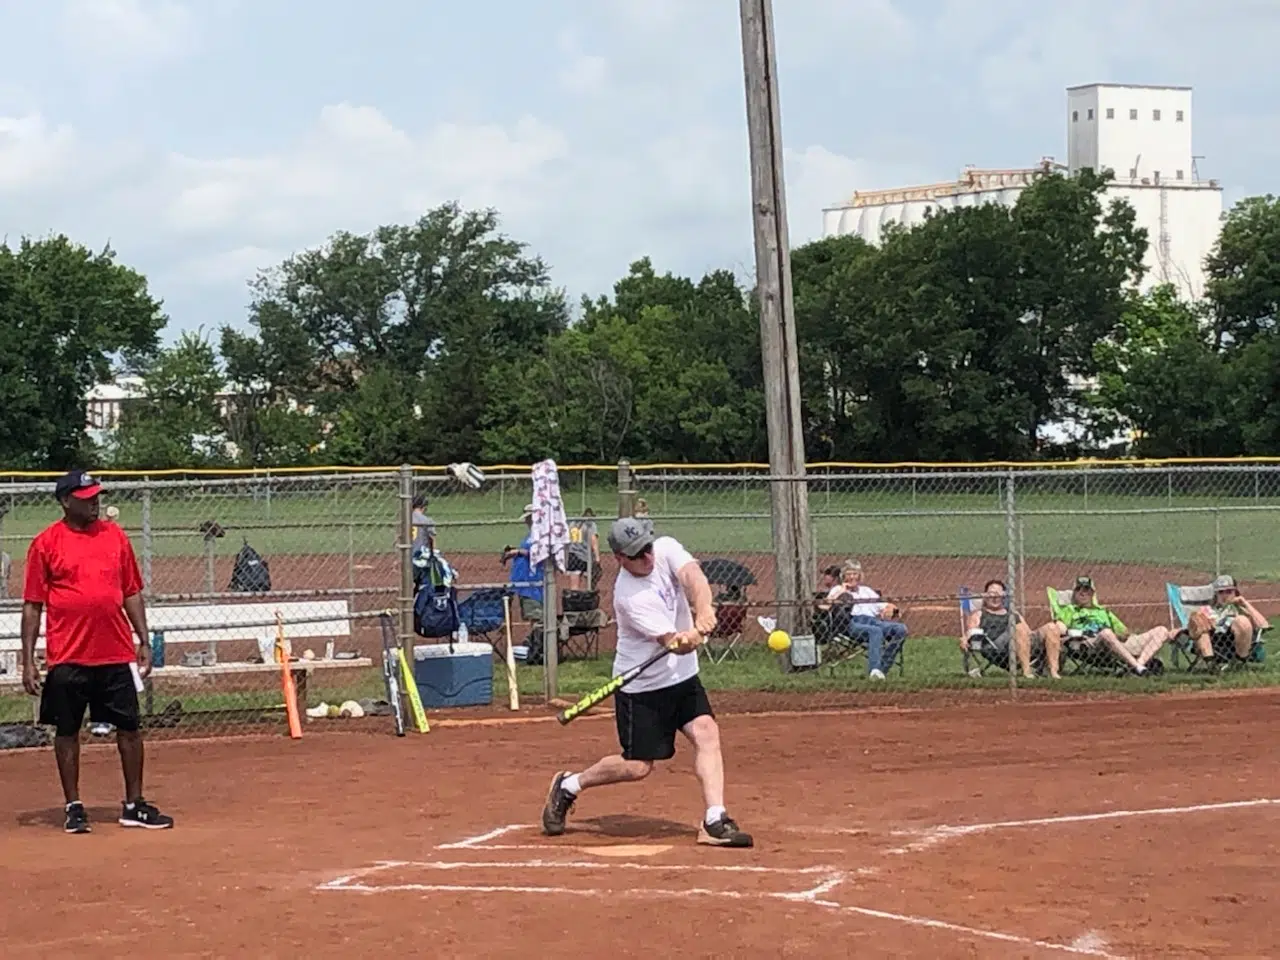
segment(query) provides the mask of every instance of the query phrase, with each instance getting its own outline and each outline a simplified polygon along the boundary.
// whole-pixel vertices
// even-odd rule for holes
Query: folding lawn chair
[[[976,636],[969,639],[968,649],[962,651],[962,668],[965,674],[975,678],[983,675],[994,666],[1007,671],[1007,658],[1002,658],[985,642],[988,638]],[[981,600],[966,586],[961,586],[958,591],[960,615],[960,636],[966,636],[968,632],[968,618],[981,606]]]
[[[841,605],[835,605],[831,610],[815,610],[813,627],[821,665],[833,673],[839,668],[860,661],[867,666],[868,644],[858,624],[853,622],[849,608]],[[905,674],[905,654],[906,644],[905,639],[898,647],[891,660],[882,660],[881,670],[887,674],[896,666],[901,676]]]
[[[1188,586],[1166,582],[1166,592],[1174,634],[1170,641],[1174,665],[1191,673],[1202,667],[1205,671],[1233,669],[1264,661],[1265,653],[1265,630],[1255,628],[1249,657],[1243,661],[1236,655],[1233,638],[1225,625],[1216,625],[1211,635],[1211,641],[1214,657],[1206,659],[1191,640],[1188,630],[1190,615],[1194,608],[1211,604],[1216,594],[1212,584]]]
[[[967,651],[963,651],[963,669],[966,674],[975,678],[983,675],[991,668],[1006,673],[1010,668],[1010,657],[1012,650],[1002,652],[995,645],[990,643],[991,638],[976,636],[969,639]],[[959,591],[959,600],[962,636],[967,634],[968,617],[981,606],[981,599],[973,594],[968,586],[960,586]],[[1032,667],[1038,673],[1044,673],[1044,656],[1032,652]]]
[[[599,593],[595,590],[565,590],[562,597],[563,610],[558,623],[558,651],[560,660],[581,659],[595,659],[599,657],[599,633],[608,623],[607,614],[599,608]]]
[[[503,597],[508,593],[502,588],[479,588],[457,604],[460,623],[465,624],[470,637],[481,638],[486,642],[492,643],[489,635],[503,628],[505,616]]]
[[[1087,637],[1079,631],[1069,631],[1062,644],[1062,654],[1065,661],[1063,672],[1073,675],[1089,672],[1114,673],[1127,672],[1126,666],[1110,648],[1100,643],[1091,646],[1086,643]],[[1065,623],[1063,608],[1071,605],[1072,591],[1047,587],[1051,619]]]
[[[714,602],[717,621],[715,629],[707,636],[704,648],[708,661],[713,664],[719,664],[731,657],[741,661],[741,654],[738,647],[748,615],[749,607],[742,589],[730,588],[715,597]]]

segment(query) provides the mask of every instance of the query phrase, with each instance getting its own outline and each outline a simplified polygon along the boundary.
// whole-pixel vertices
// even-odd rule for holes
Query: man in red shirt
[[[91,829],[79,793],[80,730],[87,706],[92,721],[114,725],[127,793],[118,823],[128,827],[170,829],[174,822],[142,797],[144,756],[137,688],[151,670],[151,652],[138,563],[128,537],[118,525],[99,520],[100,483],[86,472],[76,469],[57,481],[55,493],[65,516],[41,532],[33,541],[27,555],[21,632],[24,688],[32,695],[41,694],[40,723],[56,727],[55,755],[66,802],[65,831],[85,834]],[[45,621],[47,674],[42,689],[34,655],[43,611]],[[140,641],[136,653],[129,627]]]

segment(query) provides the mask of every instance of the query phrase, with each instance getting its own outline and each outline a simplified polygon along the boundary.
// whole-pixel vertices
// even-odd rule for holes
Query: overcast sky
[[[448,199],[501,210],[505,230],[543,255],[570,296],[605,293],[634,258],[650,254],[659,268],[694,274],[724,266],[749,275],[752,258],[738,4],[730,0],[189,0],[0,0],[0,236],[63,233],[94,247],[110,241],[123,260],[145,272],[171,317],[170,331],[244,322],[248,278],[338,229],[364,231],[384,222],[404,222]],[[1043,154],[1065,159],[1065,86],[1096,81],[1194,85],[1200,175],[1222,179],[1228,202],[1253,193],[1280,192],[1280,4],[1273,0],[1058,0],[776,0],[790,227],[796,244],[820,235],[822,207],[861,190],[955,177],[963,166],[1032,166]]]

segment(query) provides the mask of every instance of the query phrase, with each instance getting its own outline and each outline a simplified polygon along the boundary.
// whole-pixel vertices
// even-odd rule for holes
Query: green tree
[[[144,398],[125,402],[110,456],[114,466],[133,469],[149,468],[204,467],[225,464],[229,459],[226,447],[227,436],[219,401],[226,385],[214,347],[199,333],[185,332],[172,348],[163,349],[137,366],[144,386]]]
[[[1181,301],[1172,285],[1162,285],[1144,296],[1133,296],[1113,336],[1094,345],[1099,384],[1090,404],[1095,408],[1094,431],[1097,439],[1104,442],[1119,432],[1133,435],[1130,453],[1149,457],[1192,457],[1233,455],[1241,449],[1242,437],[1238,423],[1230,413],[1229,375],[1223,356],[1213,348],[1211,327],[1205,322],[1204,308]]]
[[[256,278],[251,312],[259,346],[253,347],[234,333],[224,339],[224,351],[279,399],[286,395],[335,425],[335,441],[348,457],[356,455],[367,427],[358,425],[359,415],[342,414],[348,403],[373,404],[387,416],[403,419],[392,448],[411,441],[413,460],[475,459],[481,442],[481,423],[489,400],[490,368],[539,355],[548,338],[566,327],[568,313],[562,292],[552,288],[545,264],[499,230],[495,211],[466,211],[450,203],[429,212],[412,224],[383,226],[364,236],[338,232],[324,246],[298,254]],[[366,391],[356,393],[357,384],[365,375],[378,377]],[[410,428],[415,406],[421,411],[422,429]]]
[[[730,273],[718,270],[698,280],[656,273],[648,258],[637,261],[615,286],[613,299],[584,300],[581,320],[569,330],[552,338],[541,355],[506,364],[490,372],[491,403],[484,426],[483,447],[487,458],[507,460],[554,456],[564,460],[581,458],[609,462],[624,454],[634,460],[723,461],[760,457],[765,452],[758,327],[748,297]]]
[[[166,319],[159,302],[151,298],[144,276],[118,262],[109,247],[95,253],[61,235],[37,241],[24,238],[15,250],[0,243],[0,401],[0,463],[11,468],[64,468],[87,461],[86,395],[91,387],[110,378],[113,359],[123,354],[137,359],[152,354]]]
[[[1207,298],[1214,306],[1216,345],[1244,345],[1261,336],[1275,334],[1280,308],[1280,198],[1267,195],[1241,200],[1229,213],[1214,250],[1205,263],[1208,275]]]
[[[1093,344],[1112,337],[1121,327],[1121,319],[1129,304],[1129,294],[1142,279],[1147,237],[1145,229],[1137,227],[1134,210],[1127,202],[1116,200],[1104,207],[1104,190],[1113,175],[1085,170],[1070,178],[1057,174],[1044,175],[1020,195],[1012,211],[1019,257],[1019,300],[1029,349],[1015,371],[1018,386],[1032,401],[1026,431],[1036,444],[1042,427],[1050,422],[1077,418],[1087,394],[1072,383],[1088,380],[1097,374]]]

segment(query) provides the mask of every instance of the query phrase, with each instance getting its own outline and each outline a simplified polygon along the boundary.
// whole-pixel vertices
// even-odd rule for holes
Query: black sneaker
[[[575,804],[577,796],[562,788],[563,781],[572,774],[568,772],[559,772],[553,779],[542,814],[542,822],[544,833],[549,836],[558,836],[564,833],[567,816]]]
[[[84,834],[92,832],[86,811],[82,803],[77,801],[66,806],[66,813],[64,827],[65,832],[71,834]]]
[[[118,822],[123,826],[150,829],[168,829],[173,827],[174,822],[173,818],[162,814],[155,806],[140,798],[135,804],[125,803],[122,808],[122,812]]]
[[[713,823],[709,824],[704,821],[700,826],[697,839],[698,844],[702,844],[734,848],[749,848],[753,846],[753,838],[748,834],[740,830],[735,821],[726,815],[723,815]]]

